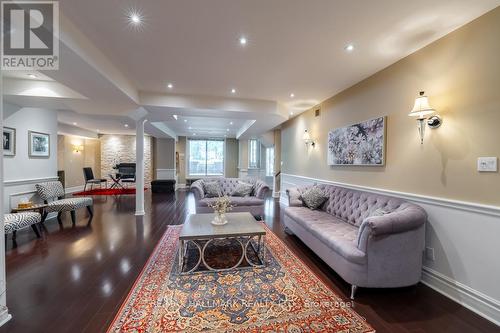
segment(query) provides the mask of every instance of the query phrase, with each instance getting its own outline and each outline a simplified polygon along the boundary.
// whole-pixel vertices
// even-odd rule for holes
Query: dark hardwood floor
[[[104,332],[118,310],[159,239],[169,225],[182,224],[187,214],[194,211],[194,198],[187,192],[179,191],[175,194],[152,195],[148,190],[146,194],[146,217],[134,217],[135,196],[95,197],[95,215],[90,228],[87,224],[87,211],[78,211],[76,227],[72,227],[69,215],[64,217],[64,226],[62,230],[55,219],[46,222],[46,230],[42,239],[37,239],[30,228],[18,233],[16,248],[9,237],[6,256],[7,268],[7,305],[14,318],[0,329],[0,333],[7,332]],[[414,287],[390,290],[360,289],[354,304],[355,310],[380,332],[499,332],[498,327],[425,286],[420,284]],[[294,236],[286,235],[283,231],[279,204],[270,197],[266,204],[266,222],[277,235],[326,283],[348,301],[349,285],[340,278],[299,240]]]

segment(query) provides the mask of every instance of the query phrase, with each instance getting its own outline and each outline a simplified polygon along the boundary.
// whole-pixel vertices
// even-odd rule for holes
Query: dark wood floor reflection
[[[104,332],[125,298],[152,251],[169,224],[182,224],[187,214],[194,211],[193,195],[180,190],[174,195],[153,195],[146,193],[146,217],[134,217],[135,196],[95,197],[95,216],[91,225],[87,226],[87,211],[79,211],[77,227],[72,227],[69,216],[65,216],[62,230],[54,219],[46,222],[47,229],[42,239],[37,239],[30,229],[18,233],[17,247],[13,247],[12,240],[8,240],[6,257],[7,267],[7,303],[13,319],[1,328],[0,332]],[[415,287],[391,290],[360,290],[354,306],[356,311],[363,316],[380,332],[497,332],[499,328],[421,284]],[[276,201],[269,198],[266,204],[266,221],[275,233],[324,281],[347,300],[349,286],[343,281],[302,243],[296,237],[286,235],[283,231],[280,208]]]

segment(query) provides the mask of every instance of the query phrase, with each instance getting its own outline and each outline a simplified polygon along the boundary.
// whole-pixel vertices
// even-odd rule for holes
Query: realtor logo
[[[1,16],[2,20],[1,65],[2,70],[57,70],[59,67],[59,5],[58,1],[2,1],[2,11]]]

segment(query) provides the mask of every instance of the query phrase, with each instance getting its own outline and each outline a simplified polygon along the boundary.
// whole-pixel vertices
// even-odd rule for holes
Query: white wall
[[[9,104],[5,104],[4,121],[4,126],[11,127],[16,129],[16,155],[12,157],[4,156],[4,178],[3,182],[4,186],[4,212],[8,212],[12,206],[17,205],[17,202],[23,197],[31,198],[35,192],[34,185],[37,183],[57,179],[57,112],[54,110],[35,108],[20,108]],[[28,130],[50,134],[50,158],[30,158],[28,154]]]

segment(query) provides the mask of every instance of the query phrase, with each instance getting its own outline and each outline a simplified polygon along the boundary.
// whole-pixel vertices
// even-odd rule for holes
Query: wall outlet
[[[477,164],[477,168],[479,172],[496,172],[498,171],[497,162],[497,157],[479,157],[478,160]]]
[[[426,247],[425,250],[425,256],[427,260],[431,261],[435,261],[435,259],[434,248],[428,247]]]

